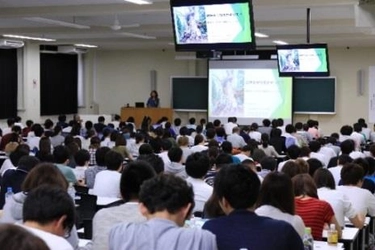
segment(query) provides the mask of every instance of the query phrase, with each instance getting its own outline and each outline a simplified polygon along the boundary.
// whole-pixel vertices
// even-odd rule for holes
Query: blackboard
[[[171,77],[172,109],[179,111],[207,111],[208,107],[208,77]]]
[[[293,109],[294,113],[301,114],[335,114],[336,88],[336,77],[318,77],[316,78],[295,78],[293,82]]]

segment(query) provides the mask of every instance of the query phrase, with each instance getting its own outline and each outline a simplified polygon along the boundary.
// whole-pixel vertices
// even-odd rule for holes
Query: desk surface
[[[331,250],[344,249],[343,243],[339,243],[336,245],[328,245],[328,243],[324,241],[314,241],[314,249],[319,250]]]
[[[342,236],[340,240],[341,241],[354,241],[358,235],[358,234],[360,230],[357,228],[353,228],[345,227],[342,231]],[[323,230],[323,232],[322,237],[326,239],[327,237],[327,230]]]
[[[110,204],[121,200],[120,198],[103,197],[102,197],[98,196],[97,199],[97,205],[100,206],[105,206]]]
[[[365,225],[365,227],[369,225],[371,220],[371,217],[365,217],[364,227]],[[345,225],[352,226],[353,226],[353,225],[348,218],[345,217]]]

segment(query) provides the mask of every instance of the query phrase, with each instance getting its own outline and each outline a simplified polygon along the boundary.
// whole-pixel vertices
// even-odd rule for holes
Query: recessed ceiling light
[[[255,32],[255,37],[262,38],[267,38],[270,36],[268,35],[263,33]]]
[[[274,40],[273,43],[280,45],[287,45],[288,43],[284,41],[278,40]]]
[[[45,18],[37,17],[30,17],[26,18],[23,18],[26,20],[41,23],[52,25],[55,25],[67,27],[81,29],[90,29],[90,26],[73,23],[57,20]]]
[[[4,34],[3,37],[11,38],[15,38],[29,40],[42,41],[49,42],[53,42],[57,40],[55,39],[46,38],[34,37],[18,35],[8,34]]]
[[[127,2],[136,4],[141,5],[152,4],[152,2],[144,0],[124,0]]]
[[[99,47],[95,45],[85,44],[74,44],[74,46],[78,47],[93,48],[97,48]]]

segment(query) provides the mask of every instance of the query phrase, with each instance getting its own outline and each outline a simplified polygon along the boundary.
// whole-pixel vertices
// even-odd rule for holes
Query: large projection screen
[[[209,63],[209,94],[208,117],[210,121],[217,119],[221,120],[221,122],[226,123],[228,117],[236,117],[238,125],[246,125],[255,122],[261,124],[262,120],[266,118],[270,119],[279,118],[283,118],[286,124],[291,123],[292,119],[292,77],[279,77],[278,69],[276,60],[261,61],[257,60],[223,60],[219,61],[211,60]]]

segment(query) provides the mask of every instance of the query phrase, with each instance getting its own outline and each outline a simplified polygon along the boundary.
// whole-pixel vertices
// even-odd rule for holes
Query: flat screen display
[[[199,1],[195,0],[191,1],[185,0],[171,0],[171,9],[175,42],[176,50],[179,51],[225,50],[240,49],[251,49],[255,47],[252,7],[251,1],[247,0],[227,0],[211,1],[203,0]]]
[[[277,46],[278,65],[279,71],[280,76],[329,76],[329,66],[328,49],[326,44],[305,44],[301,45],[293,45]]]

